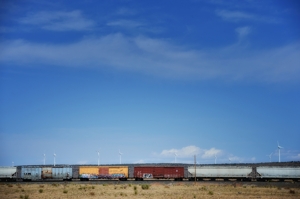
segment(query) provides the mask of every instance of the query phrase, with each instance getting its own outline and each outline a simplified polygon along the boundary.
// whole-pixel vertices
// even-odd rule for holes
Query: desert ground
[[[16,183],[0,183],[0,198],[3,199],[43,199],[61,199],[65,198],[76,199],[92,198],[119,199],[133,198],[140,199],[184,199],[207,198],[244,198],[276,199],[287,198],[300,198],[300,187],[299,182],[285,185],[284,186],[268,184],[268,183],[258,186],[252,183],[239,183],[237,182],[224,184],[224,183],[191,182],[187,183],[181,182],[170,182],[164,183],[158,182],[144,183],[132,183],[128,182],[124,183],[111,182],[105,183],[81,183],[69,182],[59,183],[55,182],[51,183]]]

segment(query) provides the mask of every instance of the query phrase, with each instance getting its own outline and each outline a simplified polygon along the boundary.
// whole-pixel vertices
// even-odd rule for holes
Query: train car
[[[21,167],[20,172],[21,170],[21,179],[24,181],[34,181],[51,179],[60,180],[72,180],[73,176],[72,178],[73,171],[72,173],[72,167],[68,166],[59,166],[53,167],[49,166],[43,167],[45,166],[27,166],[25,167]]]
[[[64,180],[71,181],[73,177],[72,174],[73,174],[72,167],[54,167],[56,168],[52,168],[52,179],[60,179]]]
[[[234,166],[226,165],[215,166],[211,165],[213,166],[189,166],[188,169],[188,179],[191,180],[202,180],[208,179],[213,180],[221,179],[226,180],[232,179],[241,180],[251,180],[252,167],[250,166],[242,166],[238,165]]]
[[[21,170],[21,179],[24,181],[34,181],[41,180],[42,178],[42,168],[40,167],[22,167]]]
[[[0,181],[16,181],[17,177],[17,167],[0,167]]]
[[[184,176],[184,167],[166,167],[146,166],[137,166],[135,167],[134,168],[134,176],[135,180],[154,179],[166,179],[183,180]]]
[[[286,180],[290,180],[299,181],[300,179],[300,167],[296,167],[280,166],[259,166],[256,168],[258,175],[257,174],[257,179],[258,181],[267,180],[278,180],[282,181],[286,179]]]
[[[128,166],[79,166],[79,176],[80,180],[84,180],[97,179],[112,179],[127,180],[128,178]]]

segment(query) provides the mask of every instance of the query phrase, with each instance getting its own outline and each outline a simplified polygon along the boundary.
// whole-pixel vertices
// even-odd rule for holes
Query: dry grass
[[[187,184],[181,183],[171,183],[167,185],[159,183],[153,183],[149,186],[142,185],[120,184],[77,184],[73,183],[63,184],[29,184],[31,183],[23,184],[8,184],[2,183],[0,186],[0,198],[7,199],[13,198],[15,199],[19,198],[38,199],[46,198],[49,199],[68,198],[72,199],[93,198],[97,198],[116,199],[123,198],[150,199],[150,198],[163,199],[167,198],[174,199],[214,198],[257,198],[264,199],[295,198],[300,198],[300,188],[291,188],[263,187],[257,187],[253,185],[242,185],[237,183],[229,185],[201,183],[191,183]]]

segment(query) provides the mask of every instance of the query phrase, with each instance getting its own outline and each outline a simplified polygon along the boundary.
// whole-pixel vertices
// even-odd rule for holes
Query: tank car
[[[17,177],[17,167],[0,167],[0,180],[3,181],[16,181]]]

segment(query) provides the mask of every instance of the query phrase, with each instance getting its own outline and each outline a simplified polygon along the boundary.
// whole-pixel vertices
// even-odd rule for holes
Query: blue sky
[[[217,163],[242,162],[268,162],[272,152],[271,161],[278,161],[277,140],[281,146],[281,161],[300,161],[300,155],[300,5],[299,1],[258,1],[254,0],[236,1],[203,0],[173,1],[168,0],[160,1],[109,0],[97,1],[61,1],[26,0],[22,1],[5,1],[0,4],[0,84],[1,88],[0,121],[0,165],[42,164],[46,153],[46,164],[52,164],[54,152],[57,164],[97,164],[99,150],[101,164],[119,164],[119,149],[122,153],[122,163],[148,163],[175,162],[175,152],[177,162],[193,163],[193,156],[197,153],[197,163],[215,163],[215,155]]]

